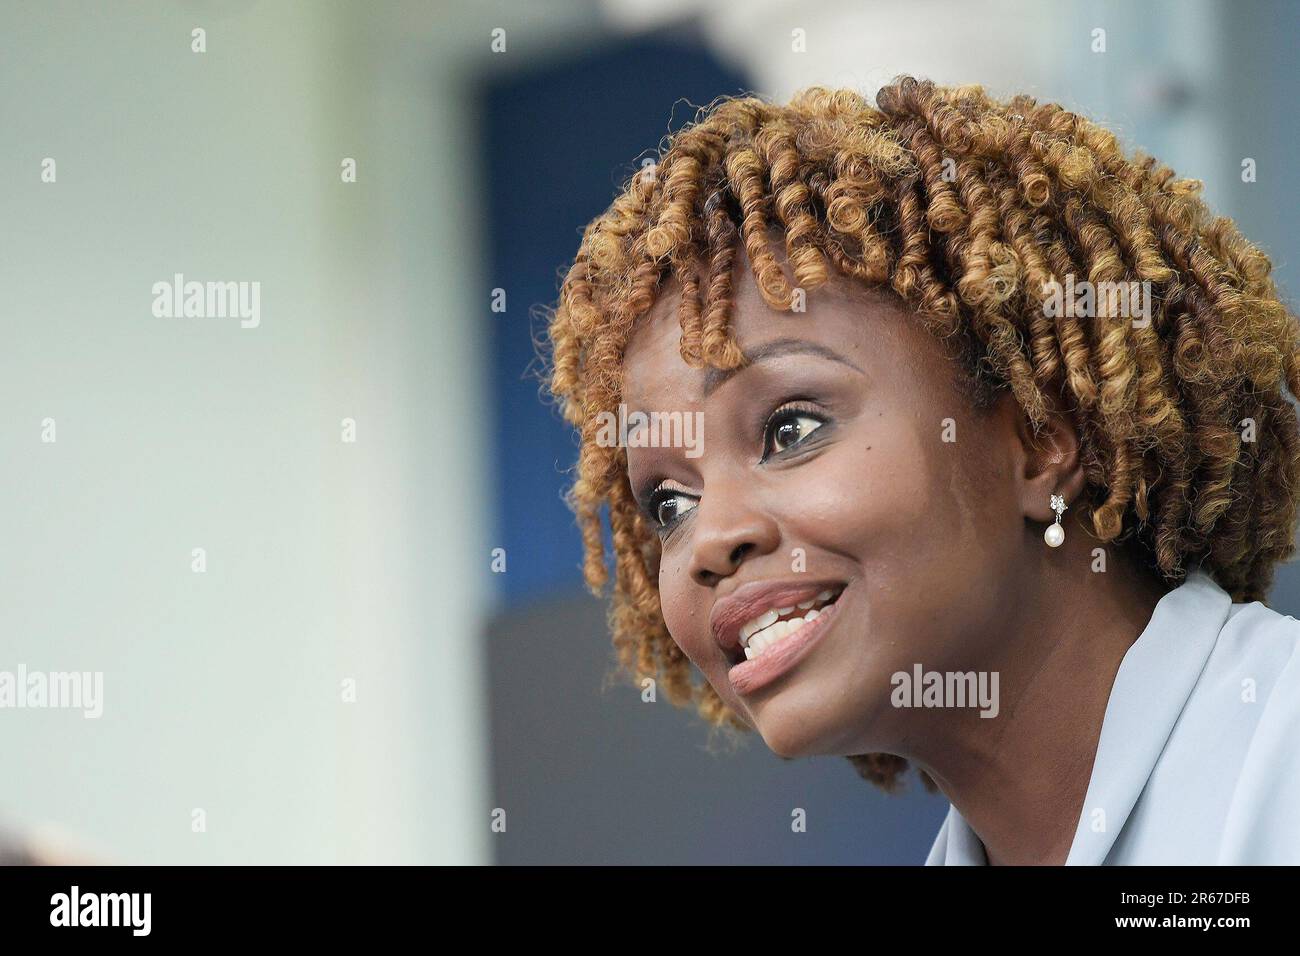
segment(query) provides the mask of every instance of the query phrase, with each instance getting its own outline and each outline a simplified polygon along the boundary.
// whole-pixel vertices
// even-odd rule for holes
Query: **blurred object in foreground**
[[[72,866],[105,865],[108,861],[88,849],[71,835],[57,827],[46,825],[31,829],[24,834],[10,827],[0,825],[0,866]]]

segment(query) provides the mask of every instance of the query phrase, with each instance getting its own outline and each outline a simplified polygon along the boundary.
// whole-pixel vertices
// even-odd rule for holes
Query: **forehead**
[[[777,339],[798,338],[831,348],[863,369],[884,355],[897,362],[900,347],[908,351],[906,362],[914,374],[935,372],[933,361],[940,346],[893,295],[834,272],[823,285],[807,292],[804,312],[780,311],[765,302],[743,254],[737,256],[738,267],[733,273],[731,323],[735,340],[748,357],[756,347]],[[664,281],[654,305],[640,319],[624,357],[624,399],[631,407],[665,409],[703,403],[707,368],[691,368],[680,355],[681,328],[678,311],[682,292],[680,283],[672,276]]]

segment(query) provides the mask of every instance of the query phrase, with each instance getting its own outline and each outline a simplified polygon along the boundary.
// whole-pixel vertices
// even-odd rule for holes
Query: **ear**
[[[1028,418],[1012,399],[1010,413],[1015,415],[1017,448],[1015,457],[1018,491],[1022,510],[1027,519],[1047,523],[1055,522],[1056,516],[1050,506],[1051,495],[1062,495],[1067,506],[1073,507],[1081,495],[1085,485],[1077,423],[1071,414],[1058,411],[1051,412],[1036,434]]]

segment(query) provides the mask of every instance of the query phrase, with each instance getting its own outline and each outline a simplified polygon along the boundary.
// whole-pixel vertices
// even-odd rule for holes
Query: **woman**
[[[1277,298],[1267,258],[1195,197],[1199,187],[1149,158],[1125,158],[1111,133],[1059,107],[1021,96],[999,103],[977,87],[946,88],[904,77],[878,92],[875,107],[851,91],[806,90],[784,106],[749,98],[718,100],[588,226],[550,322],[550,388],[583,438],[572,496],[586,548],[585,579],[598,594],[607,579],[601,511],[607,510],[614,554],[613,638],[622,666],[722,727],[755,730],[778,756],[846,755],[869,782],[893,791],[910,763],[952,803],[929,863],[1300,862],[1300,771],[1287,735],[1300,731],[1298,624],[1262,606],[1277,564],[1292,553],[1300,435],[1287,392],[1300,388],[1296,321]]]

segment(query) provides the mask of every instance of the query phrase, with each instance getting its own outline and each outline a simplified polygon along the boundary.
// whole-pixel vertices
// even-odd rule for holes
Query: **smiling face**
[[[1005,395],[991,409],[977,412],[959,387],[958,370],[941,343],[895,300],[840,276],[809,293],[805,314],[774,311],[761,297],[743,253],[737,256],[732,327],[749,364],[733,372],[689,367],[679,354],[678,284],[669,279],[634,335],[625,356],[623,397],[629,411],[702,413],[701,447],[628,447],[629,481],[661,540],[659,599],[668,632],[726,703],[783,756],[885,752],[907,755],[923,732],[911,721],[934,719],[923,712],[890,706],[891,676],[897,671],[989,669],[1016,601],[1018,568],[1034,566],[1027,549],[1043,549],[1042,531],[1025,523],[1016,403]],[[807,617],[830,599],[835,602],[793,630],[781,623],[752,635],[776,610],[781,618]],[[762,651],[749,662],[740,641],[753,637]]]

